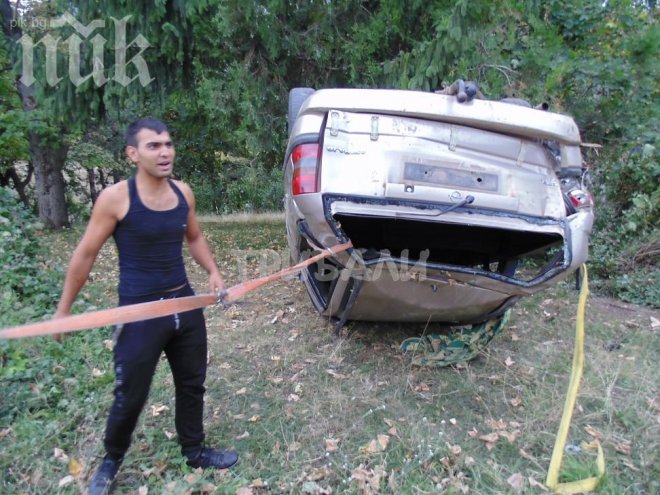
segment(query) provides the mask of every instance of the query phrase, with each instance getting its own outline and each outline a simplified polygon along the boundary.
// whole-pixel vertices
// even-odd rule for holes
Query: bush
[[[276,211],[282,209],[283,187],[283,171],[278,167],[268,171],[259,165],[253,165],[245,168],[242,177],[238,180],[229,183],[227,187],[227,206],[230,212],[253,212]]]
[[[16,324],[40,317],[52,311],[59,294],[59,275],[45,268],[42,256],[44,247],[40,243],[39,234],[43,227],[19,202],[14,192],[6,188],[0,188],[0,258],[1,262],[0,273],[0,326],[4,326]]]
[[[52,313],[59,296],[60,274],[46,268],[43,256],[44,248],[40,243],[40,231],[43,227],[19,202],[14,192],[6,188],[0,188],[0,287],[0,327],[12,326],[41,318],[45,315]],[[31,357],[31,346],[21,341],[8,341],[0,340],[0,379],[11,381],[34,373],[36,360]],[[13,396],[14,389],[8,385],[5,391],[5,395]],[[39,362],[43,361],[43,356],[39,356]]]
[[[660,175],[660,168],[654,146],[647,145],[642,148],[637,148],[620,159],[605,160],[599,165],[600,171],[595,179],[598,186],[597,195],[596,225],[591,240],[592,249],[591,263],[595,275],[594,288],[604,293],[631,302],[660,308],[660,271],[657,264],[660,259],[660,191],[657,186]]]

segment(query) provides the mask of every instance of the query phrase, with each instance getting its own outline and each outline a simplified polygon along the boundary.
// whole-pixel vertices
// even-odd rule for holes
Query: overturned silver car
[[[460,98],[450,95],[400,90],[294,88],[289,95],[289,139],[285,157],[285,204],[288,245],[295,262],[314,250],[352,241],[353,249],[311,266],[301,276],[315,307],[321,314],[338,320],[435,321],[457,324],[478,323],[499,316],[520,298],[546,288],[576,270],[586,259],[594,209],[586,184],[578,128],[571,117],[508,102]]]

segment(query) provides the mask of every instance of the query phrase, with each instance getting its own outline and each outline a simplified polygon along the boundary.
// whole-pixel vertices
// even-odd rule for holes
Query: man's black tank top
[[[182,254],[182,244],[187,225],[189,206],[183,194],[171,180],[167,180],[179,199],[176,208],[163,211],[157,211],[147,208],[140,200],[134,176],[128,182],[130,204],[126,216],[118,222],[113,235],[118,249],[119,257],[120,277],[118,291],[120,297],[137,297],[160,293],[180,286],[188,282]]]

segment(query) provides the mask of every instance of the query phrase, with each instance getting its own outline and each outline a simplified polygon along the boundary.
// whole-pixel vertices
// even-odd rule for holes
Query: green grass
[[[405,337],[422,333],[425,325],[351,322],[340,337],[333,336],[331,324],[315,313],[300,282],[286,279],[262,288],[231,307],[206,310],[210,348],[205,422],[208,444],[237,448],[242,462],[229,472],[193,471],[182,462],[176,440],[167,437],[173,426],[173,387],[166,361],[162,361],[118,481],[117,493],[136,493],[143,486],[151,493],[249,493],[306,493],[503,494],[516,493],[507,480],[522,475],[522,493],[542,493],[528,481],[544,482],[561,414],[571,367],[577,294],[566,282],[522,301],[514,308],[510,325],[479,358],[460,366],[438,369],[413,367],[397,347]],[[12,349],[29,360],[26,370],[4,380],[0,405],[0,492],[9,494],[78,493],[102,456],[102,435],[112,392],[111,353],[104,345],[108,329],[76,333],[60,346],[47,338],[11,343]],[[568,439],[573,446],[592,439],[590,432],[601,436],[608,472],[598,494],[657,494],[658,488],[659,340],[651,318],[660,319],[659,312],[592,295],[587,310],[586,366]],[[230,285],[287,261],[282,222],[267,219],[260,223],[215,222],[202,225]],[[116,280],[114,249],[110,245],[103,252],[79,309],[113,306]],[[565,456],[561,481],[594,475],[595,454],[583,450]],[[77,237],[71,234],[49,237],[56,263],[65,263]],[[202,270],[189,264],[189,275],[200,291],[206,291]],[[495,444],[488,446],[480,437],[499,432]],[[72,471],[75,476],[69,484],[57,486]],[[168,406],[156,417],[151,409]]]

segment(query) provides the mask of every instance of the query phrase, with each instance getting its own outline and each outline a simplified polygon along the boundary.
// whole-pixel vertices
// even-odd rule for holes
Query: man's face
[[[156,178],[168,177],[172,174],[175,155],[174,147],[168,132],[157,133],[149,129],[142,129],[136,134],[137,146],[127,146],[126,151],[129,158],[136,164],[139,169]]]

